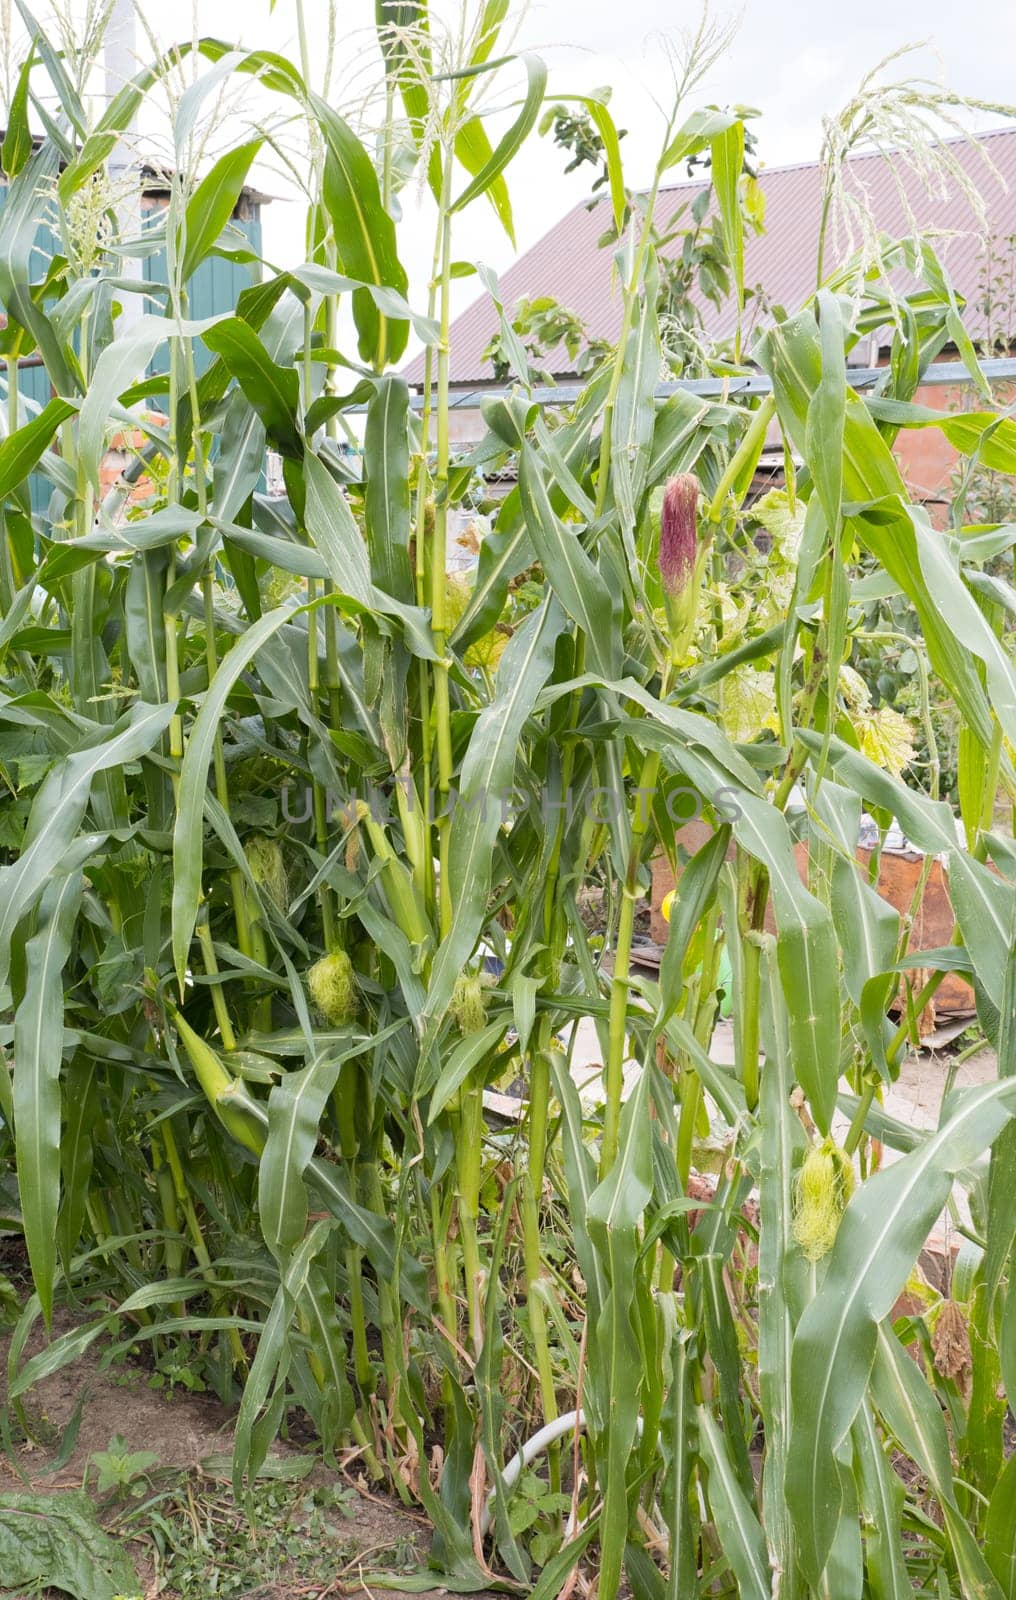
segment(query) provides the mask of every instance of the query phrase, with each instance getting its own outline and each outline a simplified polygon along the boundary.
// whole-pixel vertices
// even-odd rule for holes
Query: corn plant
[[[300,63],[206,39],[152,62],[93,123],[65,62],[34,23],[2,153],[9,193],[0,217],[0,298],[7,312],[7,427],[0,449],[3,846],[0,892],[1,1144],[14,1174],[3,1225],[22,1231],[34,1284],[8,1347],[9,1407],[93,1343],[147,1352],[158,1374],[238,1402],[233,1481],[240,1496],[297,1407],[310,1418],[327,1458],[353,1449],[372,1478],[424,1506],[435,1528],[433,1563],[450,1587],[570,1594],[578,1572],[640,1596],[1016,1596],[1016,1485],[1003,1396],[1015,1394],[1016,851],[992,820],[1014,791],[1013,589],[994,567],[1016,538],[1011,525],[935,528],[909,495],[891,449],[900,428],[937,426],[971,463],[1016,471],[1016,426],[993,406],[944,267],[927,239],[886,240],[821,272],[807,304],[756,327],[744,283],[745,113],[688,104],[716,40],[701,34],[682,70],[649,190],[628,187],[606,99],[572,96],[602,142],[623,312],[620,338],[567,409],[545,405],[491,274],[512,383],[485,402],[483,442],[456,454],[449,431],[449,326],[460,214],[485,201],[512,233],[509,166],[541,115],[546,67],[505,51],[506,7],[488,2],[447,35],[418,1],[378,7],[379,136],[368,140],[315,89],[305,28]],[[228,224],[259,141],[194,171],[203,110],[227,80],[252,80],[306,129],[312,185],[303,266],[262,275],[227,314],[191,320],[186,286],[208,254],[240,248]],[[692,159],[705,158],[736,314],[735,334],[713,357],[731,392],[659,394],[657,191]],[[958,710],[961,831],[934,784],[906,783],[845,670],[881,598],[907,608],[921,671]],[[935,1133],[903,1127],[881,1105],[942,977],[967,975],[998,1060],[998,1081],[946,1097]],[[67,233],[137,107],[180,67],[169,205],[136,240],[108,230],[84,258]],[[948,948],[910,953],[909,928],[855,857],[862,807],[946,863],[957,927]],[[417,168],[438,219],[428,305],[411,309],[397,235],[398,192]],[[658,980],[633,962],[636,910],[657,853],[681,867]],[[924,371],[948,341],[966,363],[979,409],[949,415],[914,402]],[[964,1244],[946,1295],[914,1276],[923,1241],[946,1207]],[[448,520],[459,507],[491,518],[469,578],[447,578]],[[159,250],[167,279],[130,323],[123,255]],[[847,353],[878,328],[892,352],[873,393],[846,386]],[[583,1101],[573,1071],[577,1023],[594,1026],[603,1060],[600,1099]],[[734,1006],[735,1066],[711,1059],[724,959]],[[786,488],[754,501],[755,467],[774,430],[785,450]],[[17,394],[16,358],[42,359],[54,397],[38,409]],[[675,823],[689,794],[712,833],[678,863]],[[46,78],[63,108],[33,150],[26,109]],[[420,407],[397,371],[413,331],[428,352]],[[522,1081],[519,1125],[496,1121],[485,1091]],[[140,440],[111,489],[100,474],[111,436]],[[46,213],[65,249],[41,270],[32,243]],[[75,1315],[29,1356],[28,1336],[60,1306]],[[285,498],[263,491],[265,446],[282,457]],[[711,1140],[721,1160],[707,1193],[696,1176]],[[582,915],[589,884],[602,890],[602,927]],[[487,481],[510,466],[514,486],[494,503]],[[762,396],[736,392],[748,370],[769,380]]]

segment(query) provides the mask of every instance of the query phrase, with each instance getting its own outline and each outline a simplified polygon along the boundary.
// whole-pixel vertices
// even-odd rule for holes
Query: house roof
[[[506,271],[500,279],[500,294],[509,312],[525,297],[552,296],[580,316],[589,334],[615,341],[621,324],[621,293],[612,269],[612,251],[597,244],[611,222],[606,194],[579,203]],[[820,214],[821,171],[817,162],[762,170],[760,177],[766,200],[765,233],[745,238],[745,283],[764,286],[769,303],[795,310],[813,290]],[[951,193],[929,195],[914,175],[903,178],[906,200],[921,229],[947,234],[936,244],[956,289],[969,301],[977,302],[983,265],[983,231],[972,207],[958,185]],[[1016,130],[1001,128],[978,135],[1000,178],[987,166],[977,147],[962,139],[949,142],[958,161],[984,198],[989,234],[1008,252],[1016,229]],[[497,315],[489,296],[485,294],[452,321],[450,381],[455,385],[491,384],[494,373],[482,355],[497,327]],[[879,228],[893,237],[912,231],[898,186],[900,170],[883,154],[864,154],[849,160],[850,192],[867,199]],[[660,190],[657,217],[663,231],[685,211],[705,185],[686,181]],[[718,307],[702,302],[706,336],[717,339],[731,333],[735,314],[732,300]],[[424,366],[422,353],[403,369],[411,385],[423,382]],[[975,334],[983,330],[983,312],[976,303],[970,305],[968,325]],[[557,377],[570,376],[562,349]]]

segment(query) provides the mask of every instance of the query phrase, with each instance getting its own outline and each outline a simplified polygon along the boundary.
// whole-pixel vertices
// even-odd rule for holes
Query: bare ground
[[[212,1397],[176,1391],[171,1396],[147,1386],[148,1370],[139,1366],[103,1368],[101,1343],[71,1365],[38,1383],[26,1398],[31,1431],[46,1442],[16,1441],[11,1462],[0,1449],[0,1493],[18,1492],[28,1485],[38,1494],[85,1487],[94,1491],[95,1469],[88,1470],[91,1457],[119,1434],[130,1451],[148,1451],[158,1458],[151,1470],[151,1488],[170,1481],[185,1485],[212,1529],[236,1530],[241,1521],[228,1483],[228,1457],[232,1447],[233,1413]],[[341,1502],[341,1515],[318,1520],[312,1552],[293,1548],[293,1558],[270,1580],[240,1591],[238,1600],[334,1600],[338,1597],[380,1595],[370,1578],[425,1566],[431,1533],[425,1517],[376,1492],[360,1477],[355,1463],[341,1475],[318,1464],[292,1491],[334,1487]],[[138,1577],[138,1592],[148,1600],[175,1600],[177,1591],[166,1582],[142,1515],[129,1549]],[[74,1448],[58,1470],[53,1471],[62,1435],[75,1414],[84,1388],[86,1395]],[[308,1553],[327,1566],[334,1534],[334,1564],[325,1578],[298,1570]],[[295,1461],[301,1452],[281,1441],[273,1449],[273,1456]],[[209,1560],[209,1593],[216,1593],[217,1560]],[[423,1600],[437,1600],[449,1591],[437,1586],[423,1591]],[[54,1334],[73,1326],[70,1317],[57,1313]],[[5,1370],[9,1337],[0,1337],[0,1371]],[[28,1355],[43,1347],[44,1337],[38,1332],[29,1343]]]

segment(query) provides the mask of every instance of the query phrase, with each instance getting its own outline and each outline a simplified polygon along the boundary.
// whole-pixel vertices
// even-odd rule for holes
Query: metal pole
[[[138,119],[133,116],[108,158],[108,173],[115,197],[120,240],[136,238],[141,232],[141,174],[134,147]],[[110,103],[137,71],[135,0],[114,0],[104,39],[105,91]],[[145,311],[141,292],[125,289],[120,294],[121,314],[117,323],[117,333],[128,333]],[[142,261],[135,257],[121,257],[120,277],[141,283],[143,279]]]
[[[771,392],[772,383],[763,372],[743,375],[680,380],[659,384],[654,392],[657,399],[664,399],[681,390],[700,395],[732,399],[739,395],[761,395]],[[943,361],[930,363],[922,376],[920,387],[944,385],[970,385],[973,381],[966,366],[961,361]],[[450,399],[451,409],[478,410],[485,399],[496,399],[519,390],[519,384],[492,384],[467,390],[453,390]],[[585,390],[578,383],[535,387],[529,392],[534,401],[549,406],[573,404]],[[981,371],[989,381],[1016,381],[1016,358],[988,358],[980,363]],[[861,390],[872,387],[887,375],[887,367],[847,368],[846,379],[848,386]],[[424,401],[422,391],[412,394],[413,409],[422,410]],[[347,415],[367,410],[366,405],[348,407]]]

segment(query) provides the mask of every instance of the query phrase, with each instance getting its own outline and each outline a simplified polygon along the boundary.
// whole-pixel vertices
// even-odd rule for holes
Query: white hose
[[[509,1490],[529,1464],[566,1433],[576,1432],[586,1426],[586,1413],[573,1410],[546,1424],[526,1442],[504,1468],[502,1475],[502,1484],[505,1491]],[[481,1516],[480,1529],[481,1537],[486,1537],[490,1526],[493,1501],[497,1492],[496,1487],[489,1490]]]
[[[573,1410],[546,1424],[526,1442],[504,1468],[502,1475],[502,1484],[505,1491],[510,1490],[526,1467],[552,1444],[568,1432],[577,1432],[586,1426],[586,1413]],[[480,1535],[485,1539],[490,1527],[493,1502],[497,1491],[495,1486],[487,1495],[480,1521]],[[640,1436],[643,1429],[643,1420],[640,1415],[637,1419],[637,1431]]]

